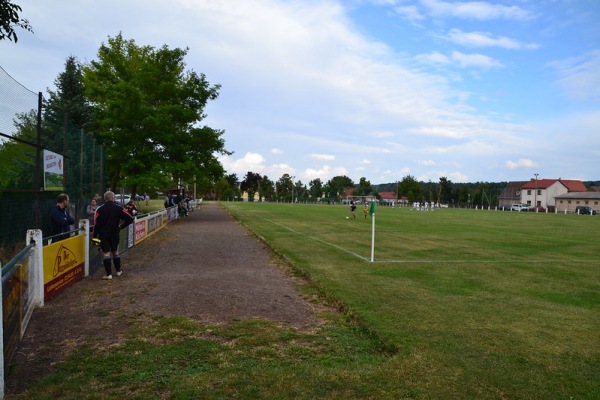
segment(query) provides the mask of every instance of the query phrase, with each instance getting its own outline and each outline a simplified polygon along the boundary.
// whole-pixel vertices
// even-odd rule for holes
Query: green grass
[[[266,321],[235,321],[225,326],[206,326],[181,318],[133,316],[127,340],[112,350],[96,348],[91,341],[25,395],[13,398],[94,398],[159,399],[221,398],[434,399],[600,399],[600,249],[598,235],[600,217],[446,209],[422,213],[405,209],[377,208],[375,262],[371,263],[371,220],[346,220],[347,207],[279,204],[225,203],[233,215],[265,241],[290,264],[296,273],[308,279],[307,296],[318,294],[322,301],[338,306],[342,313],[323,312],[324,325],[304,333]]]

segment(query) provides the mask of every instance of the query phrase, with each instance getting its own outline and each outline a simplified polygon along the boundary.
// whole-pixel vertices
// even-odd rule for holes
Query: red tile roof
[[[396,198],[396,193],[394,192],[379,192],[379,196],[380,195],[382,199],[391,200],[395,200]]]
[[[521,189],[545,189],[551,186],[558,181],[562,184],[567,188],[568,192],[584,192],[588,190],[581,181],[577,180],[548,179],[544,179],[534,180],[532,179],[521,186]]]

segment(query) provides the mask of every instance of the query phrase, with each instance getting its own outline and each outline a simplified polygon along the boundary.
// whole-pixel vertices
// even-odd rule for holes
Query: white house
[[[587,192],[587,189],[581,181],[577,180],[564,180],[560,179],[544,179],[536,180],[534,179],[522,185],[520,191],[521,203],[529,205],[533,207],[534,205],[546,208],[554,208],[556,205],[556,198],[565,194],[575,192]]]

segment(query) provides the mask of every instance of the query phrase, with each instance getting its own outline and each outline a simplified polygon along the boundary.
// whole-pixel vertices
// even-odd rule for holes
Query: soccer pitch
[[[350,215],[348,207],[292,204],[246,203],[222,203],[234,216],[288,260],[296,270],[310,279],[324,297],[337,303],[361,328],[378,339],[390,353],[388,369],[399,384],[415,388],[418,397],[447,398],[600,398],[600,249],[600,217],[455,209],[437,209],[432,212],[420,212],[405,208],[378,207],[376,211],[374,262],[370,262],[372,226],[370,217],[365,219],[359,207],[356,219],[345,219]]]

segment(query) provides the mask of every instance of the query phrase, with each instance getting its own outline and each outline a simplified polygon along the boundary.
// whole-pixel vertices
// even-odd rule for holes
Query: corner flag
[[[372,217],[375,213],[375,201],[371,201],[370,205],[369,214]]]
[[[372,231],[371,250],[371,262],[374,262],[374,254],[375,234],[375,201],[371,201],[370,205],[369,214],[372,218]]]

